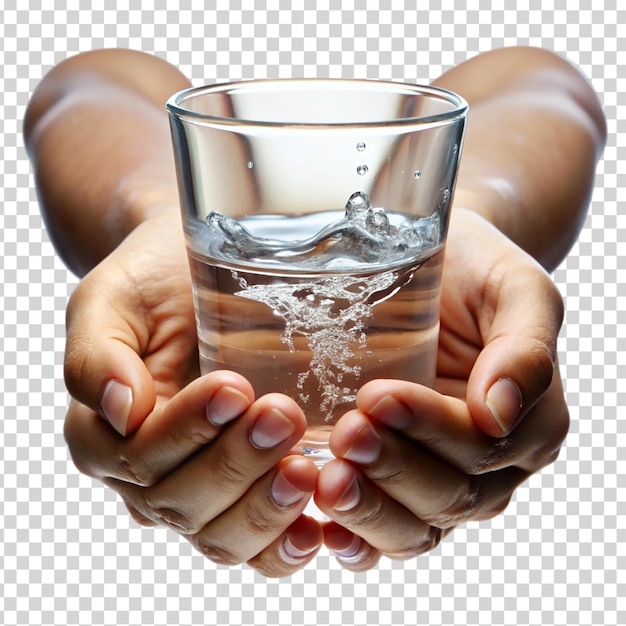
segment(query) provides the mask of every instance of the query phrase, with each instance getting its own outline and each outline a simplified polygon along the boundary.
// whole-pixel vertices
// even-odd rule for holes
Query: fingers
[[[306,419],[297,404],[285,396],[271,394],[252,403],[252,390],[248,382],[232,372],[215,372],[195,381],[182,391],[161,411],[151,416],[132,437],[122,438],[88,408],[74,402],[67,421],[66,435],[79,469],[97,477],[120,494],[133,518],[142,525],[163,524],[186,537],[198,551],[217,563],[234,564],[250,561],[252,566],[272,576],[289,575],[310,561],[324,541],[321,528],[315,520],[299,519],[315,488],[318,470],[311,461],[300,456],[285,456],[300,439],[306,428]],[[248,408],[236,419],[230,419],[244,406]],[[228,419],[232,422],[224,427],[214,424]],[[89,433],[79,436],[83,427]]]
[[[67,341],[64,368],[65,380],[69,393],[83,404],[107,418],[111,425],[123,435],[134,430],[138,422],[153,409],[156,399],[156,392],[154,382],[140,356],[142,346],[132,327],[125,319],[125,313],[119,310],[122,303],[112,306],[118,299],[116,294],[92,290],[92,276],[86,278],[78,285],[69,303],[67,313]]]
[[[344,568],[356,572],[362,572],[371,569],[376,566],[380,559],[381,553],[370,545],[360,537],[334,521],[330,521],[324,525],[323,529],[324,535],[324,543],[331,552]]]
[[[256,481],[282,459],[301,437],[306,427],[306,420],[301,410],[293,400],[277,394],[270,394],[256,401],[245,414],[228,428],[210,445],[202,449],[176,470],[159,482],[146,488],[114,479],[105,479],[106,484],[110,485],[128,502],[144,516],[172,527],[178,532],[191,535],[199,532],[207,524],[237,502]]]
[[[186,537],[199,552],[217,564],[232,565],[252,561],[259,567],[269,569],[272,563],[299,567],[310,560],[321,544],[318,535],[309,544],[295,533],[293,541],[283,534],[300,516],[315,488],[318,472],[313,463],[301,457],[288,457],[254,484],[240,500],[192,535],[185,533]],[[263,557],[258,556],[266,550],[270,550]]]
[[[472,367],[458,372],[456,376],[468,379],[466,398],[473,418],[484,432],[495,437],[506,436],[514,429],[549,387],[554,375],[557,339],[563,316],[563,302],[553,282],[539,264],[478,216],[468,211],[458,210],[451,224],[446,261],[448,272],[444,270],[442,302],[442,327],[454,331],[443,334],[451,347],[451,335],[472,340],[458,343],[468,355],[455,350],[456,359]],[[459,268],[464,268],[463,281],[459,277]]]
[[[197,375],[197,342],[190,277],[179,222],[167,214],[142,223],[123,241],[117,249],[82,280],[72,295],[67,310],[67,341],[65,359],[65,379],[71,396],[106,418],[121,435],[134,432],[154,407],[158,397],[170,397]],[[166,237],[173,242],[171,246],[155,246],[153,241],[163,241]]]
[[[515,487],[527,477],[528,473],[513,467],[481,475],[471,475],[437,458],[428,450],[413,441],[371,421],[362,413],[353,411],[342,418],[337,437],[331,437],[331,450],[340,457],[360,464],[365,475],[389,496],[425,523],[440,528],[450,528],[468,520],[488,519],[504,509]],[[360,463],[357,459],[368,460]]]
[[[324,540],[323,530],[317,521],[302,514],[289,527],[286,531],[267,548],[248,561],[249,565],[267,577],[279,578],[289,576],[309,563],[316,555]]]
[[[550,278],[534,268],[526,273],[521,271],[507,273],[498,290],[496,303],[492,305],[495,311],[490,327],[484,338],[484,347],[476,360],[468,381],[467,400],[472,415],[480,427],[487,433],[496,437],[509,434],[547,390],[554,376],[556,357],[556,343],[563,314],[563,307],[561,298]]]
[[[354,571],[362,571],[373,566],[381,554],[393,559],[412,558],[431,550],[458,525],[467,521],[488,519],[503,511],[516,487],[529,476],[527,471],[512,467],[478,476],[468,475],[431,455],[410,440],[383,426],[375,425],[359,411],[353,411],[341,419],[331,437],[331,448],[335,455],[342,457],[328,463],[320,470],[315,498],[318,507],[349,533],[340,531],[333,526],[325,530],[326,542],[343,566]]]
[[[65,437],[74,462],[82,472],[101,479],[112,478],[143,486],[152,486],[181,464],[191,455],[215,439],[227,423],[244,413],[252,404],[254,397],[251,384],[235,372],[217,371],[197,379],[176,395],[169,403],[154,411],[131,437],[122,437],[89,408],[74,401],[70,406],[65,424]]]
[[[427,450],[430,455],[467,474],[482,474],[515,464],[524,460],[537,437],[537,433],[529,432],[524,436],[517,432],[515,437],[497,439],[487,436],[474,422],[465,402],[458,399],[442,395],[431,389],[405,381],[389,380],[370,381],[360,389],[356,399],[358,409],[377,423],[398,431],[412,443],[413,449]],[[345,416],[353,419],[339,421],[332,434],[331,441],[336,455],[343,456],[355,445],[355,437],[360,435],[359,424],[352,413]],[[360,453],[370,464],[375,459],[371,456]]]
[[[256,482],[250,490],[233,506],[193,535],[182,533],[198,552],[215,563],[225,565],[236,565],[246,562],[267,577],[287,577],[303,567],[313,559],[323,543],[323,533],[318,522],[301,514],[316,487],[318,470],[312,462],[299,456],[291,456],[285,458],[272,470]],[[129,503],[125,502],[135,521],[146,526],[153,526],[157,523],[143,515]],[[175,531],[181,532],[171,521],[167,524]]]
[[[338,550],[337,558],[346,567],[355,570],[370,568],[379,552],[391,558],[407,558],[431,549],[456,526],[467,521],[489,519],[504,510],[516,488],[532,473],[555,459],[568,427],[564,415],[560,377],[556,376],[547,391],[510,436],[498,438],[489,437],[476,425],[465,402],[415,384],[393,380],[378,380],[365,384],[357,396],[358,409],[345,414],[334,427],[329,443],[336,460],[326,465],[320,472],[315,499],[318,507],[348,532],[326,530],[329,548]]]
[[[274,468],[256,481],[236,502],[196,532],[190,534],[190,515],[183,517],[178,512],[163,510],[159,521],[185,537],[203,556],[218,564],[232,566],[246,562],[269,578],[287,576],[303,567],[314,558],[323,542],[323,535],[319,522],[301,515],[316,486],[318,470],[312,462],[298,455],[285,458]],[[126,501],[129,510],[138,523],[152,526],[155,522]],[[199,501],[205,494],[197,493],[196,497]],[[211,493],[206,493],[207,500],[211,500]],[[123,497],[128,498],[128,491]]]
[[[430,526],[418,518],[400,503],[378,488],[349,462],[338,459],[329,462],[320,470],[315,498],[317,506],[339,524],[361,538],[367,545],[353,547],[354,553],[350,556],[340,556],[340,560],[353,569],[366,568],[375,562],[376,557],[371,548],[393,559],[408,559],[424,553],[434,548],[439,542],[442,536],[441,529]]]
[[[548,390],[529,412],[513,432],[506,436],[497,438],[488,436],[478,427],[466,403],[456,398],[445,396],[431,389],[404,381],[386,380],[372,381],[364,385],[357,396],[357,407],[376,422],[398,431],[434,456],[467,474],[483,474],[514,466],[529,472],[535,472],[554,461],[566,435],[569,424],[569,414],[564,400],[561,379],[557,373]],[[348,446],[353,430],[345,430],[341,420],[334,429],[332,440],[339,448]]]

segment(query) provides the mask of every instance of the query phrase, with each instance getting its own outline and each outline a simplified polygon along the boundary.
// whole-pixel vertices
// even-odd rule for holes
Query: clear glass
[[[296,79],[243,82],[188,89],[172,96],[168,102],[181,199],[182,216],[193,282],[202,373],[225,368],[246,376],[258,395],[278,391],[293,397],[304,410],[310,428],[297,450],[322,465],[329,457],[328,436],[333,423],[353,405],[358,388],[371,379],[396,378],[432,385],[435,379],[442,261],[450,208],[463,141],[467,104],[457,94],[431,87],[377,81]]]

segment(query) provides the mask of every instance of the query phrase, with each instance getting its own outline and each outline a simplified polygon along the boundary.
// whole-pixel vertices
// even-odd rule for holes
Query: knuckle
[[[115,467],[114,477],[126,482],[143,487],[150,487],[154,485],[156,481],[156,476],[144,463],[137,459],[131,460],[121,453],[116,460]]]
[[[447,497],[447,501],[438,510],[423,518],[426,523],[435,528],[442,529],[448,529],[468,520],[474,518],[477,511],[481,506],[484,498],[483,483],[479,477],[468,475],[467,481],[460,489],[453,492]]]
[[[443,532],[441,528],[429,526],[424,534],[412,545],[407,546],[398,551],[391,552],[385,555],[395,560],[408,560],[422,555],[435,549],[441,541],[443,536]]]
[[[388,462],[367,470],[368,477],[379,485],[387,487],[393,487],[401,484],[407,480],[407,469],[409,465],[405,463],[397,464],[395,459],[389,459]]]
[[[297,566],[288,564],[274,556],[270,557],[267,553],[271,551],[264,551],[247,561],[248,565],[266,578],[283,578],[290,575],[299,568]]]
[[[202,526],[193,522],[186,515],[175,509],[166,507],[159,508],[155,507],[150,507],[158,521],[181,534],[194,534],[200,531]]]
[[[232,490],[235,485],[247,484],[250,480],[250,472],[241,462],[236,453],[229,449],[218,456],[213,471],[213,481],[218,485],[223,485]]]
[[[164,498],[161,494],[156,494],[146,489],[143,493],[143,505],[149,514],[148,517],[155,520],[164,525],[181,534],[192,535],[199,533],[202,529],[204,524],[197,520],[193,519],[192,515],[183,512],[179,509],[172,506],[171,499]]]
[[[93,330],[86,326],[83,320],[83,313],[88,296],[84,295],[88,288],[89,277],[85,277],[77,286],[69,300],[66,313],[67,329],[67,341],[64,359],[64,376],[69,393],[74,396],[83,388],[86,366],[90,361],[93,354],[93,345],[92,340]]]
[[[216,432],[207,421],[206,426],[192,423],[188,425],[183,422],[178,428],[172,430],[169,436],[170,440],[169,444],[173,449],[194,451],[206,446],[214,440]]]
[[[83,474],[92,478],[100,478],[99,474],[94,469],[86,456],[82,454],[80,449],[68,444],[68,447],[71,459],[78,471]]]
[[[148,517],[141,512],[134,506],[124,499],[124,503],[129,513],[135,522],[143,526],[149,527],[154,526],[156,522],[152,519]]]
[[[277,524],[277,521],[270,511],[263,511],[257,506],[250,502],[246,504],[245,513],[246,524],[251,534],[257,536],[275,532]]]
[[[83,335],[76,332],[69,336],[64,359],[64,379],[68,390],[71,396],[80,399],[82,390],[86,388],[85,381],[86,372],[88,369],[86,366],[90,359],[93,353],[93,348],[83,336]]]
[[[495,517],[503,513],[510,503],[512,496],[512,492],[510,492],[492,502],[489,507],[485,507],[475,518],[478,521],[484,521]]]
[[[185,433],[185,440],[191,443],[194,447],[198,448],[203,447],[209,444],[214,438],[214,433],[212,432],[204,431],[195,428]]]
[[[375,533],[385,531],[386,527],[386,521],[384,515],[384,504],[382,499],[378,498],[372,504],[365,507],[360,507],[357,511],[346,514],[350,519],[350,527],[353,528],[357,527],[362,531]]]
[[[231,566],[239,565],[243,561],[231,550],[226,548],[215,541],[205,537],[193,537],[190,541],[199,553],[209,560],[218,565]]]
[[[528,471],[535,472],[540,470],[556,461],[560,453],[562,447],[563,439],[559,436],[545,442],[545,444],[528,456],[520,466]]]
[[[555,347],[553,344],[553,338],[547,338],[545,341],[541,339],[536,339],[529,343],[526,350],[527,357],[529,360],[530,370],[535,381],[536,387],[544,391],[548,389],[554,376],[555,364]]]
[[[536,472],[553,463],[557,460],[561,449],[570,427],[570,417],[569,410],[563,402],[557,411],[552,411],[549,406],[544,410],[538,405],[537,417],[541,419],[545,415],[549,414],[549,419],[542,419],[542,440],[534,449],[526,452],[526,457],[518,465],[520,468],[530,472]]]
[[[501,438],[491,440],[488,445],[483,446],[476,455],[467,463],[462,468],[467,474],[476,476],[499,469],[503,465],[509,465],[513,453],[515,454],[514,438],[511,436],[506,436]]]

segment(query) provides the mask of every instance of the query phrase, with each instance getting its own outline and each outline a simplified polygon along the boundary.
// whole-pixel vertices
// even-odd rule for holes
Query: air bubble
[[[248,161],[247,164],[247,168],[249,169],[253,169],[254,165],[253,161]]]
[[[361,165],[359,165],[356,170],[358,175],[362,176],[368,173],[368,166],[364,164]]]
[[[413,172],[413,176],[415,179],[419,179],[421,176],[421,172],[420,170],[416,170]]]
[[[359,152],[363,152],[366,148],[366,144],[363,142],[359,142],[358,144],[357,142],[356,148]]]

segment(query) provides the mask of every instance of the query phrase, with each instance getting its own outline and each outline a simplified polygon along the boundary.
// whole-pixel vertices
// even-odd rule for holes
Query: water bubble
[[[420,170],[416,170],[413,172],[413,176],[415,179],[419,179],[421,176],[421,172]]]
[[[358,175],[362,176],[366,174],[368,171],[368,166],[364,164],[360,165],[359,165],[356,170]]]
[[[359,142],[358,144],[357,142],[356,148],[359,152],[363,152],[366,148],[366,144],[363,142]]]
[[[254,165],[253,161],[248,161],[247,164],[247,168],[249,169],[253,169]]]

